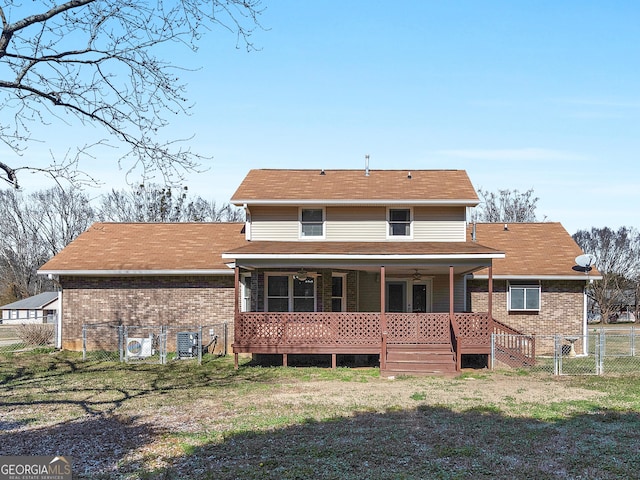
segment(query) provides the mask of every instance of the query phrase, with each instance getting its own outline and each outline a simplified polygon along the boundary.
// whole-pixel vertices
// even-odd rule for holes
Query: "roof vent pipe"
[[[505,223],[504,226],[504,231],[508,231],[509,229],[508,224]]]
[[[365,156],[365,176],[369,176],[370,175],[369,170],[369,159],[370,157],[367,153]]]
[[[410,179],[412,178],[412,175],[410,171],[409,171],[407,175],[407,178]]]
[[[320,175],[325,175],[326,174],[324,169],[321,169]]]

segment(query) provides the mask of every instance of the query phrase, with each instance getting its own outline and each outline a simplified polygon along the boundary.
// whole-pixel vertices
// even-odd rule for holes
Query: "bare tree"
[[[483,222],[514,223],[533,222],[537,222],[536,213],[537,203],[539,198],[534,196],[533,188],[522,193],[517,190],[499,190],[498,193],[478,189],[481,198],[481,202],[477,209],[477,220]]]
[[[634,228],[622,227],[615,231],[609,228],[593,228],[589,231],[581,229],[572,236],[585,253],[593,254],[596,258],[595,265],[603,276],[602,280],[596,281],[589,285],[588,293],[600,309],[602,320],[607,323],[610,316],[629,304],[628,292],[635,292],[639,291],[640,273],[640,235]]]
[[[101,221],[128,222],[213,222],[242,221],[244,217],[242,211],[229,204],[225,204],[218,210],[215,201],[207,201],[200,197],[191,198],[188,194],[188,187],[171,188],[153,184],[146,185],[141,184],[130,191],[120,190],[114,190],[101,197],[98,216]]]
[[[95,218],[87,197],[77,189],[65,190],[58,186],[44,191],[36,192],[27,196],[14,189],[0,191],[0,264],[0,296],[10,300],[21,298],[38,293],[45,287],[51,287],[47,279],[36,275],[37,268],[61,250],[87,228]]]
[[[205,29],[218,25],[237,33],[237,45],[252,50],[251,34],[260,26],[261,0],[170,0],[165,2],[149,0],[44,0],[37,2],[6,0],[0,7],[2,30],[0,37],[0,109],[4,113],[0,129],[0,140],[20,156],[31,142],[33,126],[73,122],[74,117],[81,125],[93,125],[102,128],[105,137],[97,144],[106,144],[109,140],[126,147],[118,162],[128,170],[141,169],[145,175],[159,175],[166,181],[181,177],[182,172],[197,170],[202,157],[192,151],[180,140],[165,139],[161,133],[169,115],[188,113],[190,106],[172,60],[156,57],[160,47],[166,44],[182,45],[196,51],[198,39]],[[80,160],[90,154],[92,144],[80,143],[49,167],[40,169],[28,164],[21,165],[15,160],[0,159],[0,178],[17,188],[19,170],[43,170],[54,176],[77,181]]]

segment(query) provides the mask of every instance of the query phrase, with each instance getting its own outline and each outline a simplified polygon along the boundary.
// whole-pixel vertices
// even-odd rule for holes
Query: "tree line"
[[[595,257],[594,267],[601,273],[602,279],[588,282],[587,289],[589,315],[598,316],[604,324],[615,320],[622,311],[631,311],[636,319],[640,320],[640,234],[636,228],[623,226],[615,230],[608,227],[580,230],[571,236],[584,252]],[[538,200],[532,189],[525,192],[505,189],[494,192],[477,189],[481,200],[476,212],[476,220],[482,222],[512,223],[537,221],[536,209]]]
[[[189,195],[187,187],[172,188],[152,184],[148,185],[141,184],[129,190],[113,190],[92,200],[85,191],[75,188],[65,189],[59,186],[27,194],[15,189],[0,190],[0,275],[0,306],[56,287],[51,280],[36,274],[37,269],[61,250],[96,221],[123,222],[224,222],[245,220],[243,211],[228,203],[220,205],[199,196]]]
[[[148,185],[141,184],[129,190],[112,190],[92,201],[84,191],[73,187],[66,190],[59,186],[27,195],[15,189],[0,190],[0,304],[5,304],[55,287],[50,280],[36,274],[38,268],[61,250],[96,221],[129,222],[215,222],[244,221],[243,211],[227,203],[220,206],[199,196],[189,195],[187,187],[174,188],[152,184]],[[639,318],[640,280],[640,233],[634,227],[621,227],[616,230],[607,227],[595,228],[580,230],[571,236],[584,252],[595,256],[594,265],[602,275],[602,279],[589,282],[587,288],[590,312],[599,314],[604,322],[612,321],[620,311],[630,307],[636,318]],[[537,221],[536,209],[538,200],[531,189],[523,193],[516,190],[500,190],[496,193],[479,189],[480,201],[473,219],[480,222],[512,223]]]

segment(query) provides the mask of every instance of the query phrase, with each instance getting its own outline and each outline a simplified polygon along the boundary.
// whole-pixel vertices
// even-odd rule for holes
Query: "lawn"
[[[640,376],[582,377],[554,377],[544,373],[467,371],[454,378],[431,377],[380,379],[377,369],[263,368],[244,365],[236,371],[230,358],[206,358],[200,366],[192,362],[175,362],[168,365],[138,365],[102,362],[83,362],[77,353],[42,351],[0,356],[0,442],[2,455],[71,455],[76,478],[167,479],[459,479],[468,478],[603,479],[637,478],[640,467]]]

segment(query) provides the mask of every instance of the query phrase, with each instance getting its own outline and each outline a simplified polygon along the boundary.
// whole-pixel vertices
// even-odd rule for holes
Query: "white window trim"
[[[509,282],[508,284],[507,301],[507,310],[510,312],[540,312],[542,305],[542,293],[541,284]],[[538,289],[538,308],[524,308],[520,309],[512,308],[511,295],[512,288]],[[526,305],[526,296],[525,298],[525,307]]]
[[[268,306],[268,301],[269,297],[268,292],[268,285],[269,277],[274,276],[288,276],[288,312],[272,312],[275,313],[294,313],[293,307],[294,305],[294,296],[293,281],[296,274],[295,272],[265,272],[264,289],[264,311],[269,313]],[[317,290],[318,282],[316,273],[308,273],[308,276],[314,278],[314,290],[313,297],[314,303],[313,312],[317,312]]]
[[[310,206],[301,206],[298,210],[298,237],[300,240],[309,241],[322,240],[326,239],[326,207]],[[304,236],[302,232],[302,214],[303,210],[322,210],[322,235],[314,236]]]
[[[387,207],[386,214],[386,239],[391,240],[412,240],[414,233],[414,214],[413,207],[409,206],[393,206],[391,207]],[[409,210],[410,215],[409,220],[409,235],[390,235],[390,210]]]
[[[251,289],[246,287],[246,280],[251,277],[251,273],[242,273],[241,276],[240,288],[241,290],[241,302],[240,306],[241,312],[251,312]],[[246,301],[248,298],[248,305],[246,305]],[[249,296],[247,298],[247,292],[249,292]]]
[[[333,297],[333,290],[331,298],[333,304],[333,298],[342,298],[342,307],[341,311],[346,313],[347,309],[347,273],[336,272],[332,273],[332,277],[342,277],[342,297]]]

